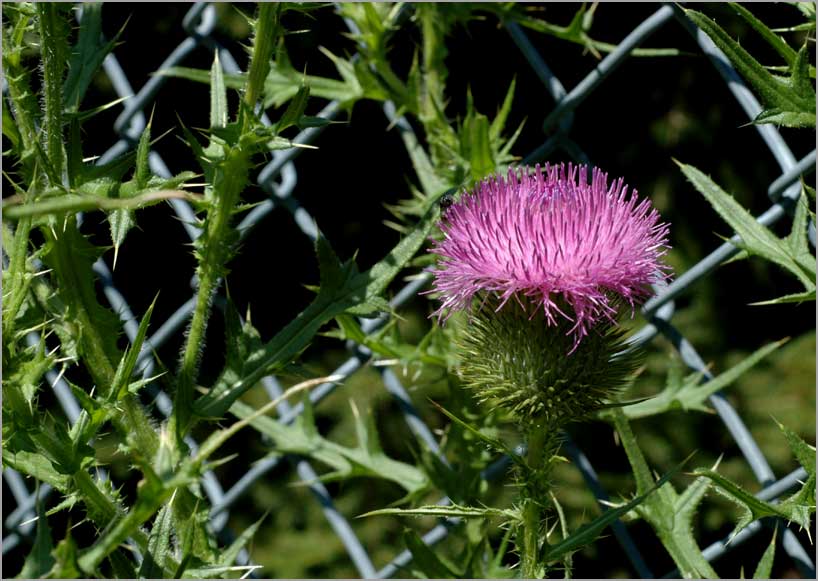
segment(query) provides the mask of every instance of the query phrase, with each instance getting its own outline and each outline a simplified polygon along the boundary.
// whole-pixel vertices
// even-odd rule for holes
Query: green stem
[[[198,285],[196,301],[182,357],[173,409],[169,425],[175,435],[178,450],[184,450],[183,438],[192,425],[193,392],[208,320],[210,316],[213,296],[225,271],[225,265],[233,256],[236,233],[231,227],[230,220],[247,180],[249,165],[248,153],[239,148],[233,148],[215,172],[212,194],[213,203],[208,211],[205,230],[197,243],[200,249],[200,261],[197,269]]]
[[[529,470],[527,481],[522,483],[521,489],[523,522],[522,541],[520,549],[522,564],[522,577],[528,579],[544,577],[544,568],[541,564],[540,543],[548,544],[542,527],[545,508],[549,502],[548,493],[549,489],[548,478],[556,449],[558,432],[555,427],[537,421],[530,431],[527,444],[527,463]]]
[[[44,126],[47,154],[57,177],[61,177],[64,165],[64,157],[62,131],[63,119],[62,120],[63,102],[62,94],[63,76],[67,60],[67,37],[66,24],[62,16],[58,13],[59,7],[53,2],[37,2],[36,6],[41,36],[41,53],[43,68],[44,102],[45,107]]]
[[[12,27],[3,26],[3,62],[13,116],[22,138],[25,150],[30,151],[32,146],[37,139],[34,119],[38,109],[37,102],[31,90],[29,79],[30,75],[27,69],[20,66],[22,54],[25,48],[24,39],[30,19],[18,12],[17,20]],[[27,160],[23,158],[22,162],[25,168]],[[29,166],[32,160],[28,160]]]

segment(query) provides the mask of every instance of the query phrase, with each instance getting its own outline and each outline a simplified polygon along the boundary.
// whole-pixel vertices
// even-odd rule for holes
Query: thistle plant
[[[528,443],[526,463],[518,473],[522,526],[516,540],[522,557],[522,577],[543,577],[547,559],[542,508],[548,504],[550,469],[558,453],[560,430],[568,423],[592,416],[626,384],[640,361],[640,351],[626,348],[624,331],[617,323],[622,314],[633,309],[649,295],[650,285],[666,278],[669,270],[660,260],[667,251],[668,228],[647,199],[641,199],[618,179],[609,186],[607,174],[594,168],[589,179],[587,166],[546,166],[509,170],[506,179],[499,176],[485,179],[448,208],[440,226],[444,236],[430,250],[439,257],[432,290],[440,295],[442,303],[436,313],[442,321],[461,309],[470,313],[458,343],[461,381],[482,401],[495,403],[510,412]]]
[[[713,408],[708,401],[788,341],[772,341],[716,375],[708,370],[730,361],[747,341],[720,355],[664,343],[646,356],[629,339],[626,320],[641,309],[671,341],[702,312],[685,308],[684,319],[658,321],[669,299],[693,285],[694,275],[645,305],[654,285],[667,279],[668,228],[648,201],[598,169],[569,165],[514,168],[527,140],[540,141],[536,108],[523,102],[539,84],[485,38],[487,29],[518,45],[556,97],[561,83],[546,69],[523,29],[581,49],[588,62],[627,47],[598,41],[592,28],[598,3],[557,9],[510,3],[199,4],[187,13],[185,45],[209,52],[206,69],[189,68],[187,60],[166,59],[154,79],[180,78],[200,83],[174,93],[146,83],[133,100],[108,101],[111,89],[96,72],[110,52],[144,51],[144,38],[163,49],[172,38],[136,19],[106,40],[103,23],[134,13],[100,4],[4,3],[2,7],[3,124],[2,462],[17,508],[4,518],[7,566],[21,577],[232,578],[264,565],[264,577],[373,575],[350,533],[377,562],[407,548],[411,563],[401,554],[379,573],[432,578],[499,578],[573,574],[572,554],[589,545],[616,519],[645,521],[685,579],[718,577],[698,543],[695,522],[704,495],[718,490],[744,511],[733,534],[764,517],[811,528],[815,509],[815,449],[786,427],[781,430],[801,468],[799,489],[787,499],[765,498],[735,476],[734,460],[698,462],[689,485],[669,481],[666,427]],[[781,66],[763,67],[705,14],[664,6],[697,23],[753,87],[765,109],[753,122],[814,128],[813,4],[798,4],[807,21],[789,31],[809,36],[793,48],[739,4],[731,9],[783,58]],[[726,244],[735,256],[761,256],[788,271],[805,288],[767,303],[815,301],[814,190],[791,188],[770,209],[793,216],[790,234],[780,239],[702,171],[682,163],[682,172],[737,234]],[[631,471],[610,477],[612,503],[595,518],[577,520],[595,508],[557,488],[573,468],[558,465],[565,432],[587,419],[601,424],[576,436],[578,448],[604,430],[614,431]],[[582,160],[580,124],[571,123],[591,89],[584,81],[542,121],[548,140],[525,158],[534,162],[561,148],[571,159]],[[264,247],[262,269],[254,262],[252,230],[268,212],[289,213],[315,244],[319,281],[284,266],[295,246],[288,229],[270,223],[274,245]],[[450,541],[434,546],[408,527],[395,547],[397,522],[352,519],[362,513],[445,518]],[[676,222],[674,271],[692,273],[684,242],[703,233],[683,204],[662,208]],[[175,262],[176,236],[154,227],[168,200],[191,236],[189,270]],[[366,269],[337,256],[321,229],[365,252],[384,247]],[[364,223],[365,210],[386,199],[400,238]],[[366,236],[332,231],[343,215],[325,210],[340,199],[366,228]],[[114,124],[122,140],[104,154],[104,116],[123,106],[132,124]],[[136,227],[168,249],[135,268]],[[655,150],[638,177],[661,198],[662,150]],[[803,384],[815,336],[787,357],[807,361],[782,372]],[[262,473],[281,459],[296,457],[303,486],[290,487],[288,472]],[[491,53],[451,50],[464,29]],[[770,577],[776,543],[775,532],[753,578]],[[673,57],[678,48],[633,47],[630,56]],[[644,121],[630,98],[618,103],[618,120]],[[163,265],[183,275],[177,293],[160,274]],[[298,314],[297,281],[316,293]],[[125,283],[143,268],[147,298]],[[272,326],[258,315],[269,307],[289,314]],[[320,497],[321,509],[295,500],[308,487]],[[599,576],[619,566],[599,547]],[[178,158],[165,147],[178,137],[191,149]],[[420,405],[429,397],[448,419],[430,417]],[[247,34],[244,58],[230,48],[233,35]],[[594,132],[600,152],[620,132]],[[320,21],[319,42],[295,33]],[[315,172],[332,183],[307,195]],[[274,385],[292,372],[299,383],[279,392]],[[329,363],[345,349],[353,353],[334,373]],[[327,541],[325,514],[343,543]],[[413,299],[432,280],[431,303]],[[510,463],[514,487],[496,482]],[[726,326],[705,331],[715,340],[735,330]],[[345,136],[342,152],[329,141],[337,130]],[[697,291],[694,302],[707,309],[711,295]],[[667,370],[665,389],[652,391],[654,381]],[[574,68],[566,50],[556,71]],[[645,428],[642,418],[674,414]],[[162,156],[175,175],[156,172]],[[345,496],[332,508],[336,482]],[[135,89],[142,80],[122,66]],[[611,73],[605,64],[592,87]],[[632,387],[637,402],[620,401]],[[334,70],[314,66],[327,57]],[[220,501],[213,482],[226,485]],[[302,403],[284,403],[301,391]]]

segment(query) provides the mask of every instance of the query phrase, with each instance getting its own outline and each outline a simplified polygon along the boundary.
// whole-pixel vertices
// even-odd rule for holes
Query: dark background
[[[594,163],[651,198],[671,227],[671,263],[679,274],[713,250],[731,231],[684,178],[672,158],[700,168],[757,215],[769,206],[765,188],[782,172],[715,70],[686,31],[672,20],[642,46],[679,48],[683,56],[628,59],[577,109],[571,135]],[[679,297],[674,322],[718,373],[764,344],[789,335],[794,340],[730,393],[780,477],[796,467],[769,414],[814,442],[814,304],[752,307],[747,304],[797,291],[796,283],[775,267],[757,259],[724,266]],[[399,138],[375,102],[359,102],[343,124],[329,126],[316,143],[320,149],[303,153],[297,160],[298,182],[294,194],[344,259],[356,254],[361,269],[378,261],[400,238],[382,222],[391,217],[384,206],[408,197],[412,170]],[[507,33],[490,16],[456,28],[449,40],[448,114],[454,119],[464,114],[467,86],[471,89],[477,109],[492,118],[515,76],[517,87],[508,132],[525,120],[524,130],[513,151],[522,157],[546,140],[540,126],[554,104]],[[263,577],[341,577],[356,573],[304,488],[293,488],[294,472],[283,464],[234,507],[231,525],[239,532],[270,508],[273,514],[254,542],[253,558],[265,565]],[[253,322],[267,340],[308,304],[313,295],[303,285],[318,283],[313,248],[284,208],[276,208],[246,240],[227,280],[230,292],[242,312],[251,304]],[[138,224],[120,250],[114,281],[139,317],[161,289],[154,315],[154,329],[191,296],[190,281],[195,265],[186,234],[167,205],[139,211]],[[110,3],[104,9],[105,33],[109,38],[127,22],[116,55],[137,92],[169,54],[186,36],[180,24],[190,5]],[[694,465],[702,466],[724,452],[723,472],[757,490],[733,443],[716,417],[675,413],[635,424],[637,435],[656,471],[669,469],[694,449],[702,450]],[[156,147],[173,173],[199,167],[180,137],[179,118],[189,127],[207,127],[209,96],[206,86],[170,78],[156,98],[153,135],[172,130]],[[384,445],[390,453],[411,462],[403,422],[369,370],[319,407],[320,427],[344,440],[350,431],[348,396],[375,406]],[[336,78],[332,63],[317,50],[320,45],[341,56],[355,52],[340,18],[327,6],[307,15],[288,12],[283,22],[289,30],[306,30],[285,41],[295,69]],[[632,490],[624,455],[605,424],[587,424],[571,431],[615,497]],[[569,92],[598,62],[580,46],[529,31],[530,39]],[[650,3],[599,5],[591,36],[615,44],[660,6]],[[608,536],[575,558],[576,577],[632,575],[615,540]],[[394,486],[359,481],[331,486],[343,513],[351,516],[396,500]],[[372,519],[352,523],[379,567],[400,550],[401,523]],[[248,28],[239,12],[253,11],[252,5],[221,4],[216,38],[230,48],[243,67]],[[775,55],[723,5],[698,4],[694,7],[714,17],[764,63],[780,64]],[[708,499],[701,513],[699,543],[703,547],[729,533],[736,513],[727,502]],[[119,106],[86,124],[84,155],[101,155],[117,138],[112,129]],[[723,576],[738,576],[741,564],[750,574],[770,537],[765,532],[715,565]],[[584,490],[576,473],[567,468],[562,475],[566,505],[575,520],[596,515],[591,494]],[[318,337],[302,359],[310,369],[326,373],[346,358],[340,342]],[[242,456],[223,469],[221,480],[228,487],[265,451],[249,430],[234,446]],[[659,575],[673,566],[649,528],[641,522],[631,528],[652,569]],[[206,385],[221,368],[223,331],[220,315],[213,316],[201,380]],[[416,28],[407,24],[390,42],[396,70],[405,72],[420,41]],[[771,27],[800,23],[800,12],[785,4],[750,6]],[[671,348],[657,339],[648,366],[648,392],[659,390]],[[434,304],[418,298],[400,312],[409,320],[407,332],[422,333]],[[814,131],[781,129],[797,159],[814,147]],[[538,5],[547,21],[566,26],[579,5],[573,4]],[[84,228],[98,244],[109,244],[107,222],[98,214],[86,216]],[[85,100],[89,108],[116,97],[102,74]],[[174,366],[182,341],[180,333],[158,353],[167,365]],[[212,53],[201,47],[183,65],[209,69]],[[779,558],[773,575],[793,575],[786,558]],[[244,193],[247,202],[264,199],[261,189],[252,186]],[[435,390],[411,392],[420,406]],[[315,98],[307,113],[316,114],[325,103]],[[446,424],[433,414],[423,418],[439,428]],[[569,160],[559,152],[547,161]],[[455,542],[443,550],[458,551]]]

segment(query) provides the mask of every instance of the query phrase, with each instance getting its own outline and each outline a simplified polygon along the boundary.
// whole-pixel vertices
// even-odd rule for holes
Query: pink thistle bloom
[[[608,185],[607,174],[593,167],[591,184],[587,180],[588,167],[546,165],[542,168],[509,169],[507,180],[499,176],[486,178],[448,208],[440,225],[445,238],[435,242],[431,252],[440,256],[432,291],[440,293],[442,304],[435,314],[443,321],[455,311],[469,309],[477,293],[494,293],[500,300],[499,310],[513,297],[523,307],[522,296],[543,310],[547,324],[557,326],[559,317],[574,322],[567,334],[574,333],[574,349],[594,325],[603,319],[614,322],[618,306],[625,302],[633,309],[650,295],[650,284],[667,278],[668,267],[659,260],[667,252],[668,224],[659,222],[660,217],[647,198],[639,201],[635,189],[630,196],[621,178]]]

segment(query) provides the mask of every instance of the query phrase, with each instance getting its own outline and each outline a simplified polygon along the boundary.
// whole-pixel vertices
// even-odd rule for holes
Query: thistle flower
[[[660,260],[667,250],[668,224],[660,223],[658,214],[647,199],[639,201],[634,190],[630,196],[621,178],[609,186],[607,174],[594,167],[590,184],[587,166],[546,165],[542,168],[509,170],[507,180],[499,176],[486,179],[448,208],[441,226],[445,237],[430,250],[440,257],[432,292],[440,292],[442,304],[435,314],[444,321],[455,311],[470,309],[476,295],[498,297],[497,311],[510,300],[542,310],[546,325],[564,327],[557,319],[572,321],[567,332],[573,336],[573,351],[593,326],[603,319],[614,321],[622,304],[628,304],[632,310],[649,294],[650,284],[666,277],[666,268]]]

